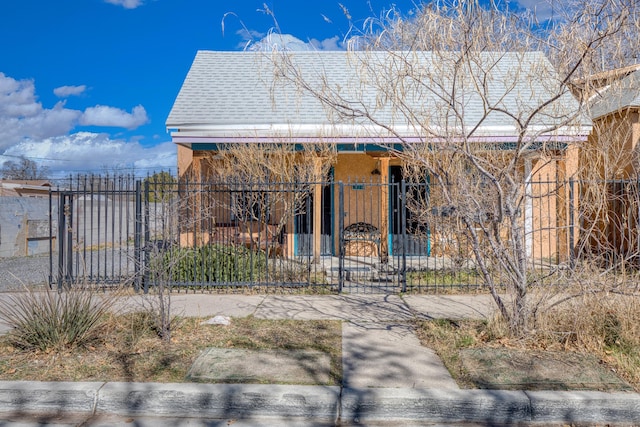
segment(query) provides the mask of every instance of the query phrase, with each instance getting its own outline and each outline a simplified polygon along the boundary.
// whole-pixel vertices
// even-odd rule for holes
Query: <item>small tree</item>
[[[532,200],[529,179],[567,148],[553,138],[562,130],[578,129],[588,124],[588,99],[583,96],[573,99],[574,82],[612,64],[603,64],[602,58],[629,59],[617,54],[623,50],[637,52],[636,3],[609,0],[572,2],[564,6],[562,19],[541,24],[531,15],[514,12],[495,2],[482,6],[476,1],[456,1],[433,2],[418,9],[411,19],[389,13],[379,20],[371,21],[361,35],[352,40],[349,61],[359,76],[348,88],[333,86],[329,78],[308,77],[318,71],[306,69],[290,51],[271,56],[275,66],[274,76],[321,102],[337,122],[361,125],[377,136],[392,136],[401,144],[385,147],[404,161],[407,168],[421,176],[429,175],[432,185],[438,185],[440,199],[449,209],[449,225],[468,238],[475,263],[501,314],[515,335],[527,334],[532,328],[538,306],[530,295],[531,288],[541,283],[539,276],[531,272],[526,241],[533,233],[524,220],[528,202]],[[516,138],[507,145],[483,140],[481,132],[485,126],[509,126]],[[567,188],[551,186],[538,196],[561,199]],[[428,222],[432,210],[425,204],[413,208]],[[505,299],[500,291],[504,285],[510,298]],[[424,100],[421,107],[410,99]],[[535,163],[529,162],[533,153],[537,156]],[[373,92],[376,99],[364,97]],[[414,138],[407,138],[407,127]]]
[[[276,234],[280,235],[289,221],[296,215],[304,213],[306,199],[310,196],[313,186],[322,183],[326,178],[329,168],[335,160],[336,153],[333,144],[310,144],[298,149],[291,143],[271,144],[251,143],[253,144],[228,144],[222,147],[208,159],[210,176],[223,183],[234,196],[227,207],[252,238],[256,238],[251,231],[251,223],[273,223],[276,227]],[[254,246],[259,243],[254,241]]]
[[[17,161],[10,160],[5,162],[0,169],[0,176],[5,179],[18,180],[39,180],[46,179],[49,172],[47,167],[42,166],[38,166],[38,164],[32,160],[28,159],[24,157],[20,157]]]
[[[161,202],[171,195],[175,190],[176,178],[166,171],[161,171],[145,178],[144,185],[148,185],[149,197],[149,202]]]

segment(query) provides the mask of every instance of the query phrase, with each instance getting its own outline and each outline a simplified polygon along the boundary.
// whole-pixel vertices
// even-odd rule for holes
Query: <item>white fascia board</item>
[[[414,137],[422,135],[427,135],[431,137],[443,137],[459,135],[465,135],[461,129],[445,131],[441,128],[430,127],[429,129],[421,129],[409,126],[398,126],[393,128],[393,133],[383,127],[371,125],[303,125],[273,124],[271,125],[253,125],[249,126],[223,125],[187,125],[171,131],[171,136],[192,137],[213,137],[240,138],[244,137],[269,138],[277,139],[282,138],[311,137],[317,138],[372,137]],[[591,131],[592,125],[582,125],[563,126],[551,132],[544,132],[549,128],[544,126],[532,126],[528,128],[527,134],[533,136],[539,135],[549,136],[554,135],[575,136],[588,135]],[[514,126],[485,126],[477,129],[472,136],[478,137],[497,136],[517,137],[518,134]]]

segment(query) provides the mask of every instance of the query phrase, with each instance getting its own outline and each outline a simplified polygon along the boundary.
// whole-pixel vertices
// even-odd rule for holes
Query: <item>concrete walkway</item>
[[[489,296],[359,295],[323,296],[291,295],[213,295],[197,294],[172,294],[172,307],[175,314],[205,317],[219,315],[238,317],[252,315],[260,318],[283,319],[338,319],[343,321],[343,387],[248,384],[180,384],[0,382],[0,420],[20,415],[58,414],[63,425],[66,417],[85,415],[85,424],[106,425],[134,419],[140,425],[146,418],[151,424],[184,425],[221,425],[232,421],[241,425],[422,425],[426,423],[453,424],[465,422],[487,425],[578,423],[593,425],[600,423],[632,425],[640,419],[640,396],[634,393],[568,392],[536,392],[488,390],[460,390],[434,352],[420,345],[410,326],[410,320],[417,318],[482,318],[492,315],[493,307]],[[142,306],[144,297],[134,296],[122,301],[122,306],[131,309]]]
[[[439,358],[431,349],[421,346],[410,324],[415,317],[437,318],[484,317],[490,313],[491,303],[485,295],[471,298],[462,296],[442,297],[379,295],[356,296],[352,295],[326,296],[295,295],[291,296],[274,295],[259,296],[188,294],[173,294],[171,301],[174,313],[186,316],[206,317],[220,315],[235,317],[253,316],[266,319],[291,319],[310,320],[331,319],[343,321],[343,386],[367,388],[414,388],[459,389]],[[142,297],[135,297],[126,301],[126,305],[134,309],[143,304]]]

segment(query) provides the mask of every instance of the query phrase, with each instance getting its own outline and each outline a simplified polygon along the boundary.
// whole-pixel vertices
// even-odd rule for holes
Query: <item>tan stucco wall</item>
[[[547,158],[540,158],[532,161],[532,165],[531,188],[530,187],[531,198],[530,202],[531,208],[531,235],[528,237],[532,243],[531,252],[530,256],[534,259],[556,259],[558,254],[556,225],[558,220],[558,206],[556,192],[557,164],[554,160]]]
[[[640,138],[640,125],[637,110],[628,109],[594,121],[593,132],[589,136],[587,142],[580,151],[580,175],[585,178],[594,178],[594,172],[598,178],[607,179],[623,179],[635,176],[638,172],[638,142]]]
[[[640,129],[640,120],[637,108],[628,108],[595,121],[593,130],[586,144],[580,151],[580,177],[587,181],[580,191],[581,201],[592,204],[581,219],[583,229],[588,231],[583,238],[586,252],[605,255],[618,254],[626,254],[636,251],[637,241],[637,207],[633,196],[629,198],[615,192],[624,184],[606,183],[597,180],[619,180],[636,179],[640,171],[639,153]],[[601,195],[592,202],[595,193]],[[602,200],[602,194],[607,197],[609,201]]]

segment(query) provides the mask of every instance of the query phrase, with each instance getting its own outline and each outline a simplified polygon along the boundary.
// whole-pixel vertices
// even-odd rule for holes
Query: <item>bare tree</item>
[[[32,160],[28,159],[24,157],[20,157],[17,161],[10,160],[5,162],[0,169],[0,174],[4,179],[19,180],[37,180],[46,179],[49,171],[47,167],[42,167]]]
[[[624,52],[637,52],[637,5],[635,1],[578,1],[565,5],[560,19],[544,23],[536,22],[535,16],[513,12],[494,2],[482,6],[476,1],[453,1],[434,2],[419,9],[413,19],[389,14],[369,24],[355,40],[347,59],[357,75],[347,87],[334,85],[328,77],[319,79],[289,51],[271,55],[275,66],[274,76],[284,84],[293,84],[302,92],[313,96],[321,102],[335,121],[361,127],[376,136],[392,138],[400,143],[385,148],[404,161],[405,168],[422,176],[428,175],[438,190],[425,205],[413,207],[429,223],[434,198],[447,207],[449,231],[462,233],[470,243],[472,257],[502,316],[516,335],[527,334],[533,327],[538,306],[529,292],[541,283],[540,273],[532,273],[528,243],[535,231],[527,220],[528,205],[552,198],[559,207],[566,203],[567,186],[551,184],[533,195],[530,185],[531,178],[551,165],[560,182],[578,171],[569,164],[576,142],[583,140],[590,125],[587,79],[577,91],[576,82],[602,69],[630,61]],[[488,128],[508,130],[510,137],[503,140],[489,138]],[[505,287],[508,299],[500,292]]]
[[[223,184],[234,197],[228,200],[217,198],[213,203],[223,204],[242,225],[255,248],[259,246],[258,238],[274,238],[254,231],[252,226],[269,223],[275,226],[274,235],[280,235],[294,216],[304,213],[306,199],[311,196],[315,185],[319,185],[325,180],[329,169],[335,160],[335,147],[331,144],[310,144],[299,147],[289,143],[271,143],[265,144],[253,143],[251,144],[228,144],[219,148],[217,152],[208,158],[208,176]]]

